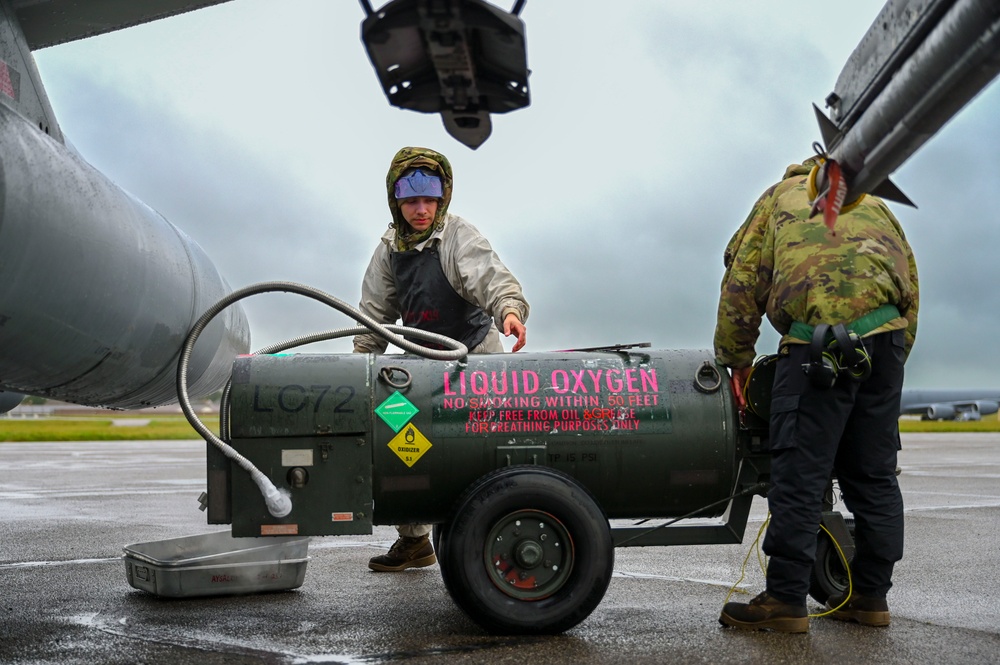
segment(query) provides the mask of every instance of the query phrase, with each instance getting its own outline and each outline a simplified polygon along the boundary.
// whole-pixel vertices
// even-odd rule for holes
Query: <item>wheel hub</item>
[[[514,558],[518,566],[525,569],[532,569],[538,566],[542,562],[542,558],[544,553],[541,544],[532,540],[523,540],[516,546]]]
[[[494,584],[507,595],[520,600],[538,600],[551,595],[564,585],[572,570],[574,557],[574,549],[572,539],[566,527],[555,517],[542,511],[524,510],[509,514],[497,520],[487,537],[484,558],[488,573]]]

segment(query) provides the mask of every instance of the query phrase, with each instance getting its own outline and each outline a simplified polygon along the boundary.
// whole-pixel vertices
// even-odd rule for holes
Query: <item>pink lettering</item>
[[[472,373],[470,384],[472,393],[478,395],[486,395],[488,392],[489,384],[485,372],[477,371]]]
[[[564,393],[569,392],[569,380],[568,373],[564,370],[552,370],[552,386],[554,391],[558,393]]]
[[[608,369],[605,375],[606,383],[609,391],[617,393],[622,391],[623,385],[623,381],[619,378],[612,378],[612,374],[619,375],[621,374],[621,370],[615,369]]]
[[[598,369],[597,371],[587,369],[587,371],[591,378],[593,382],[594,392],[601,393],[600,384],[600,380],[603,370]]]
[[[643,392],[658,392],[658,382],[655,368],[649,370],[640,368],[639,370]]]
[[[633,368],[629,368],[625,370],[626,379],[626,383],[628,392],[638,392],[639,390],[636,380],[635,374],[636,370]]]
[[[523,390],[524,394],[533,394],[537,392],[539,388],[539,380],[536,372],[529,370],[522,370]]]
[[[507,376],[506,372],[500,372],[499,375],[502,380],[502,388],[498,386],[497,379],[498,372],[493,372],[491,376],[492,380],[492,387],[494,394],[502,395],[507,393]]]

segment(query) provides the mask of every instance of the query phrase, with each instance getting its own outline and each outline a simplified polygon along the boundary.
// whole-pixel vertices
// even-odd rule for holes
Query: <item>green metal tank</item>
[[[248,475],[237,469],[232,476],[234,534],[245,535],[291,532],[307,535],[370,533],[371,524],[436,523],[447,521],[457,499],[473,482],[495,469],[516,464],[545,465],[570,474],[590,491],[609,518],[678,517],[731,495],[739,461],[738,423],[730,386],[708,351],[640,351],[470,355],[466,362],[433,361],[409,355],[284,355],[243,357],[235,361],[231,399],[232,444],[280,487],[292,492],[293,511],[281,520],[268,515]],[[724,503],[698,516],[718,517],[726,508]]]

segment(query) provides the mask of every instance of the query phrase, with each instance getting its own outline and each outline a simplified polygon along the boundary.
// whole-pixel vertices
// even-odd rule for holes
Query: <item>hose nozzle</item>
[[[290,493],[286,490],[279,490],[263,473],[259,472],[252,474],[253,478],[264,496],[265,502],[269,512],[273,517],[280,518],[287,516],[292,511],[292,504]]]

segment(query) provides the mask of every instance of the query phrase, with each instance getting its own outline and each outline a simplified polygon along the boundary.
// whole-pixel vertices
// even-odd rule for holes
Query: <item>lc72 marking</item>
[[[307,388],[301,385],[289,384],[280,388],[277,392],[275,403],[278,409],[287,413],[296,413],[303,410],[312,400],[313,404],[313,413],[318,413],[326,395],[331,394],[337,401],[333,409],[333,413],[354,413],[354,408],[348,406],[357,393],[353,386],[343,385],[333,388],[329,385],[312,385]],[[254,387],[254,394],[252,407],[254,412],[273,412],[274,408],[263,402],[259,385]],[[267,402],[267,393],[263,398]]]

